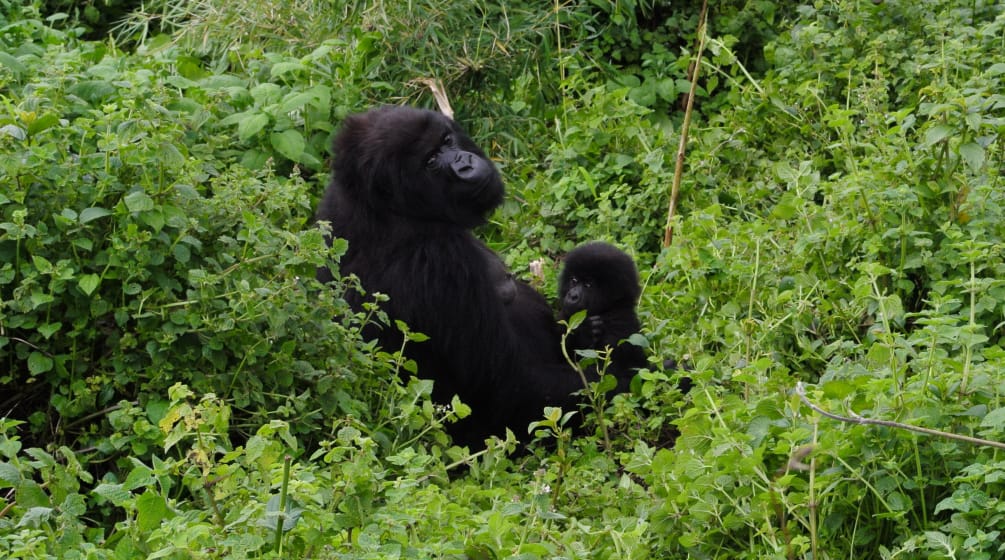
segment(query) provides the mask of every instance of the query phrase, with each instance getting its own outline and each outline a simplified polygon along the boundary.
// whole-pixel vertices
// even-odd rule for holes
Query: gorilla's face
[[[588,315],[598,315],[614,309],[633,309],[641,293],[637,271],[632,258],[612,245],[601,242],[591,242],[579,246],[567,255],[559,280],[560,315],[564,320],[579,310],[587,310]]]
[[[338,180],[354,189],[357,196],[376,212],[387,212],[425,220],[445,222],[470,227],[483,223],[490,212],[502,202],[504,191],[500,177],[494,165],[455,122],[441,114],[432,111],[401,107],[385,107],[378,110],[347,118],[342,132],[336,140],[337,158],[333,167]]]

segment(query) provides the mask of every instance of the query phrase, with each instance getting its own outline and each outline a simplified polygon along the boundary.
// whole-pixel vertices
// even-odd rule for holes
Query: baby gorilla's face
[[[566,318],[581,310],[587,310],[588,315],[599,315],[614,309],[633,309],[641,292],[637,273],[633,259],[628,255],[612,245],[601,242],[590,242],[577,247],[566,256],[565,263],[559,278],[559,294],[562,318]]]

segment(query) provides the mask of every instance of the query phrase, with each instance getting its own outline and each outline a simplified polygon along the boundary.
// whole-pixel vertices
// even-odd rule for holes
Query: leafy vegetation
[[[803,382],[808,400],[823,409],[999,441],[1005,440],[1005,184],[1005,60],[1005,8],[997,2],[720,2],[713,6],[672,247],[661,246],[699,10],[669,2],[465,3],[430,0],[406,3],[266,2],[257,7],[233,2],[0,2],[0,509],[0,555],[11,558],[988,558],[1003,555],[1005,460],[1000,449],[883,426],[836,422],[810,409],[794,391]],[[433,104],[427,79],[441,80],[460,119],[497,161],[507,180],[510,198],[481,234],[521,274],[542,262],[540,288],[553,294],[558,257],[590,238],[612,241],[636,255],[646,285],[640,309],[653,357],[686,359],[696,386],[683,396],[676,371],[643,371],[629,393],[604,404],[603,425],[585,408],[595,434],[574,438],[564,425],[570,411],[543,410],[535,444],[516,454],[512,438],[475,451],[453,447],[441,427],[464,408],[432,405],[429,382],[404,377],[400,348],[378,349],[358,336],[361,324],[385,320],[377,311],[349,314],[337,288],[317,286],[312,271],[340,256],[343,244],[328,250],[310,215],[325,182],[328,140],[343,115],[381,103]]]

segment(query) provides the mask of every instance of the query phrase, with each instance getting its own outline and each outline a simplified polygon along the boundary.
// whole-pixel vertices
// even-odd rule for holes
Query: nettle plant
[[[20,56],[36,69],[13,77],[1,118],[0,149],[15,156],[2,159],[0,170],[6,185],[0,196],[0,383],[17,389],[5,395],[2,408],[16,418],[27,419],[38,437],[60,441],[93,437],[100,448],[123,444],[100,440],[101,412],[117,408],[123,400],[138,402],[154,417],[168,387],[181,380],[199,391],[216,392],[250,415],[278,413],[307,434],[331,414],[352,412],[367,417],[367,407],[345,388],[377,366],[358,348],[357,319],[344,307],[338,287],[320,287],[312,280],[317,266],[336,260],[344,245],[328,250],[320,230],[310,225],[315,186],[297,175],[278,177],[267,163],[254,172],[230,159],[228,125],[208,123],[213,107],[178,92],[171,64],[147,58],[147,65],[122,66],[120,55],[99,44],[88,43],[59,54],[24,47]]]

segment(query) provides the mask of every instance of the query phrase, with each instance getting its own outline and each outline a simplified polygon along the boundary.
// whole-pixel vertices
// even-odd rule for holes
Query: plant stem
[[[707,0],[703,0],[697,32],[698,38],[698,47],[693,65],[693,69],[690,86],[676,159],[674,174],[663,241],[663,247],[668,247],[672,244],[673,232],[672,221],[675,214],[682,176],[688,134],[696,91],[699,72],[701,65],[701,58],[705,43],[707,15]]]
[[[1005,443],[973,437],[891,421],[873,419],[860,416],[853,412],[851,417],[843,416],[828,412],[809,401],[805,394],[804,383],[798,382],[795,391],[803,403],[816,412],[826,417],[846,423],[865,425],[877,425],[900,429],[946,438],[978,445],[1005,449]]]
[[[566,344],[567,338],[571,330],[566,327],[566,332],[562,335],[561,344],[562,353],[567,362],[573,367],[578,374],[583,384],[584,388],[595,414],[603,436],[605,449],[609,453],[612,447],[604,415],[604,403],[600,397],[591,388],[584,371],[579,365],[569,354]],[[601,368],[599,372],[601,378],[605,368]],[[607,356],[610,356],[611,349],[608,348]]]
[[[815,483],[816,463],[816,456],[811,454],[809,466],[809,481],[808,498],[810,539],[811,543],[812,558],[816,559],[819,558],[818,551],[818,531],[817,522],[818,508]],[[813,422],[813,447],[815,448],[818,443],[818,422]]]
[[[273,548],[281,557],[282,553],[282,538],[286,520],[286,505],[288,494],[288,488],[290,475],[291,461],[291,456],[286,455],[284,461],[284,467],[279,506],[278,514],[276,522],[275,542]]]

